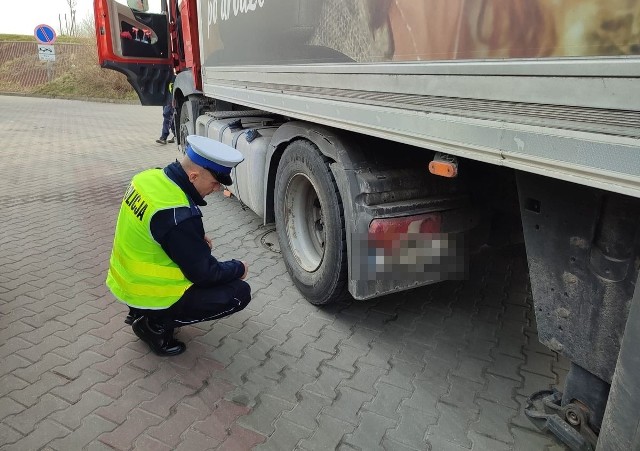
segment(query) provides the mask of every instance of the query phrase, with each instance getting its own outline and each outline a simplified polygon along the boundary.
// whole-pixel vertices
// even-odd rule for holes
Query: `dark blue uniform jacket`
[[[199,207],[207,204],[189,180],[187,175],[177,161],[164,168],[164,173],[186,193],[191,206],[165,210],[156,213],[151,220],[150,225],[152,235],[171,259],[179,266],[186,277],[197,286],[208,287],[228,282],[241,277],[244,272],[244,266],[240,261],[234,260],[221,262],[211,255],[211,250],[204,239],[205,233],[202,220],[202,214]]]

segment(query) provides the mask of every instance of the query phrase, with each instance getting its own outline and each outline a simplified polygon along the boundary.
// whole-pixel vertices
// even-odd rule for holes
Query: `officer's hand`
[[[210,249],[212,249],[212,240],[205,235],[204,238],[204,239],[207,243]]]
[[[242,261],[241,262],[244,267],[244,272],[240,279],[244,280],[246,277],[248,273],[248,264],[246,262]]]

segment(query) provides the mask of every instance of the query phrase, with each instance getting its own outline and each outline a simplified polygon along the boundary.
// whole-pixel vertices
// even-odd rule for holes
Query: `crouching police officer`
[[[106,283],[115,297],[130,307],[130,312],[125,322],[132,325],[133,332],[158,355],[169,356],[180,354],[186,349],[186,345],[173,337],[174,328],[223,317],[244,309],[251,299],[250,287],[244,280],[248,269],[247,264],[239,260],[219,261],[211,255],[211,240],[205,235],[200,207],[206,205],[204,197],[232,183],[230,171],[244,159],[237,150],[208,138],[192,135],[187,137],[186,153],[182,160],[174,162],[163,169],[149,169],[134,176],[121,204]]]

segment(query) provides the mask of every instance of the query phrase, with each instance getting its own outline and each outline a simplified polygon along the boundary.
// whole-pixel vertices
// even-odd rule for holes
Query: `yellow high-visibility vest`
[[[154,214],[161,210],[182,207],[189,207],[189,202],[185,193],[160,169],[151,169],[140,173],[133,177],[132,181],[123,198],[116,226],[114,241],[106,283],[115,297],[130,306],[145,309],[162,309],[167,308],[176,302],[192,284],[184,275],[180,269],[169,257],[151,234],[150,221]]]

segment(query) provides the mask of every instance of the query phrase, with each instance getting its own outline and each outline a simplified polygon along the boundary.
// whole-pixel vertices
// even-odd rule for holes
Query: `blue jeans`
[[[170,130],[175,137],[174,113],[174,109],[172,105],[164,105],[163,108],[163,121],[161,139],[167,139],[168,135]]]

